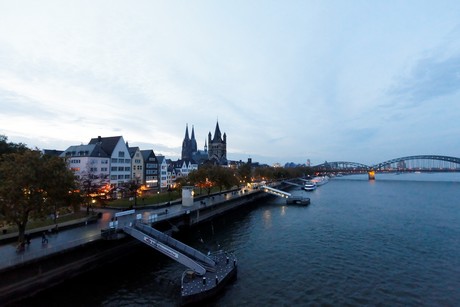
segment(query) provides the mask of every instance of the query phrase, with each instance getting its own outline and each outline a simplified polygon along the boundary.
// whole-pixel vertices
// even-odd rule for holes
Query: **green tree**
[[[244,163],[238,167],[238,171],[237,171],[239,179],[242,183],[246,184],[246,183],[251,181],[252,173],[252,168],[250,164],[248,163]]]
[[[20,143],[16,144],[17,143],[8,142],[8,138],[4,135],[0,135],[0,157],[5,154],[16,152],[22,152],[26,150],[27,150],[27,148],[25,144]]]
[[[218,166],[214,166],[211,170],[211,177],[216,186],[219,187],[219,188],[221,192],[223,188],[229,189],[237,185],[238,185],[239,181],[236,177],[234,172],[231,169],[223,167]]]
[[[23,241],[26,227],[29,219],[42,219],[52,213],[56,213],[57,209],[62,206],[72,204],[78,200],[71,193],[75,187],[75,182],[73,179],[73,173],[69,170],[61,159],[56,157],[45,156],[39,150],[24,150],[26,151],[6,154],[2,155],[0,163],[0,209],[7,222],[17,224],[19,235],[19,241]]]

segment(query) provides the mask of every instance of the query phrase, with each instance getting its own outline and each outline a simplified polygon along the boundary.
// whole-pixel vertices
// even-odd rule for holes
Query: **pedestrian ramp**
[[[123,231],[145,244],[155,249],[165,255],[189,268],[199,275],[204,275],[208,271],[215,272],[216,263],[211,258],[197,250],[175,239],[164,233],[144,224],[139,220],[135,220],[129,225],[123,227]]]
[[[291,193],[290,193],[277,189],[267,186],[261,186],[259,189],[267,193],[268,193],[281,197],[287,198],[291,197]]]
[[[303,187],[303,185],[290,181],[285,180],[285,181],[282,182],[293,186],[299,187]]]

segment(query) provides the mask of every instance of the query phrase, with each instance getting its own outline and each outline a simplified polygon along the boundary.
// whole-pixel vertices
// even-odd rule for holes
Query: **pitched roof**
[[[141,153],[144,159],[144,161],[147,161],[149,157],[153,157],[157,158],[156,157],[153,150],[149,149],[151,150],[141,150]],[[158,159],[157,160],[158,162]]]
[[[92,144],[90,145],[77,145],[71,146],[63,152],[61,153],[60,157],[67,157],[84,156],[95,157],[106,158],[110,157],[102,148],[100,144]]]
[[[123,136],[105,137],[100,137],[100,136],[97,138],[92,138],[89,143],[88,145],[92,145],[95,144],[100,143],[103,150],[110,156],[111,156],[116,146],[122,137]]]
[[[140,150],[139,147],[128,147],[129,155],[130,153],[131,158],[133,158],[135,153],[138,151],[136,150]]]

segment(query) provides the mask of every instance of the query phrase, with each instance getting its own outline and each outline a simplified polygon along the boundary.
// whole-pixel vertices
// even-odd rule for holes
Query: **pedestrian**
[[[48,242],[48,238],[47,240],[46,234],[44,231],[42,234],[42,244],[47,244]]]
[[[25,240],[26,244],[30,245],[31,241],[31,239],[30,234],[25,234]]]

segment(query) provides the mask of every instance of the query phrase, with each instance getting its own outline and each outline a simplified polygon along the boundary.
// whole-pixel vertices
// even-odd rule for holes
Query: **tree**
[[[245,184],[251,181],[252,171],[251,164],[249,163],[244,163],[238,167],[238,175],[241,182]]]
[[[24,150],[26,151],[6,154],[2,155],[0,162],[0,208],[3,215],[7,222],[17,224],[19,235],[19,241],[23,242],[26,225],[30,219],[40,219],[45,218],[48,214],[55,213],[60,206],[71,204],[79,200],[71,195],[75,187],[75,182],[73,179],[73,174],[66,166],[64,162],[57,157],[46,156],[37,150]]]
[[[219,187],[219,188],[221,192],[224,187],[228,189],[234,187],[232,186],[238,185],[239,181],[236,177],[234,173],[231,169],[218,166],[214,166],[211,170],[211,178],[215,185]]]
[[[5,135],[0,135],[0,157],[5,154],[16,152],[22,152],[26,150],[28,150],[27,149],[26,145],[22,143],[18,143],[18,144],[10,142],[8,144],[8,139]]]

